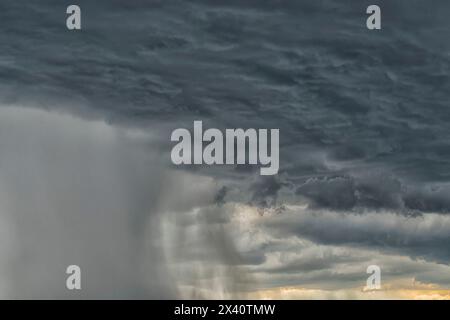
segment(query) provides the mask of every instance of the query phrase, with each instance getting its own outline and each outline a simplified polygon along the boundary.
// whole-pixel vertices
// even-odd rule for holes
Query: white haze
[[[171,242],[172,249],[165,248],[160,228],[162,219],[169,212],[181,212],[212,203],[217,188],[213,179],[184,173],[166,168],[167,159],[149,133],[130,129],[113,127],[101,121],[90,121],[67,115],[35,109],[14,106],[0,108],[0,294],[2,298],[166,298],[180,297],[180,292],[167,267],[171,263],[166,256],[178,243]],[[82,274],[81,291],[70,291],[65,288],[66,267],[72,264],[80,265]],[[216,252],[220,255],[220,244],[210,242],[196,244],[203,247],[217,246]],[[174,236],[165,234],[164,239]]]

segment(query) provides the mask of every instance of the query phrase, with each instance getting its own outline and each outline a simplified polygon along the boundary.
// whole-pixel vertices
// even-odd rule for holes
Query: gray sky
[[[82,11],[82,31],[70,32],[65,25],[67,3],[59,1],[17,1],[0,2],[0,296],[18,298],[381,298],[449,298],[450,183],[449,140],[450,57],[448,1],[377,1],[382,9],[382,31],[368,31],[365,26],[367,1],[248,0],[242,1],[78,1]],[[193,120],[202,120],[206,128],[280,128],[280,173],[274,177],[260,177],[258,166],[172,167],[170,160],[170,131],[180,127],[192,128]],[[65,289],[65,267],[71,264],[81,265],[83,290],[74,293]],[[380,265],[384,288],[379,292],[364,292],[367,265]]]

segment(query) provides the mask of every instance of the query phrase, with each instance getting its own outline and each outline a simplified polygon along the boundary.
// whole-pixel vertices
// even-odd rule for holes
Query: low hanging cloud
[[[446,222],[445,216],[437,215],[424,221],[416,217],[394,232],[396,228],[410,218],[388,213],[377,218],[375,211],[364,216],[352,214],[342,218],[344,227],[333,232],[334,214],[343,215],[339,212],[313,212],[305,207],[287,206],[283,213],[269,212],[260,216],[259,207],[230,202],[220,207],[208,206],[173,216],[166,221],[170,237],[164,240],[171,252],[170,267],[177,282],[181,288],[181,296],[187,298],[228,298],[232,297],[257,298],[294,298],[299,297],[311,299],[324,297],[335,298],[402,298],[429,297],[432,293],[437,298],[448,295],[450,269],[447,264],[440,263],[445,256],[418,255],[422,252],[412,242],[421,243],[427,231],[439,231],[439,225]],[[373,264],[381,266],[384,291],[374,295],[364,291],[367,277],[366,267]],[[405,242],[401,247],[380,241],[384,233],[393,234],[385,237],[396,243]],[[379,243],[363,242],[363,233],[367,233],[367,238],[380,239]],[[360,237],[349,240],[352,232]],[[382,221],[391,219],[391,226],[387,222],[381,226]],[[436,238],[443,237],[444,229]],[[205,248],[205,243],[215,244]],[[374,230],[369,232],[371,224]]]
[[[344,175],[334,174],[318,177],[310,178],[296,188],[296,194],[308,200],[311,208],[358,212],[358,210],[373,209],[395,210],[400,213],[411,214],[422,212],[450,213],[450,186],[446,183],[439,182],[426,184],[412,181],[403,181],[386,170],[373,169],[366,172],[350,172]]]
[[[321,244],[336,245],[345,245],[357,247],[365,247],[394,253],[405,254],[415,257],[419,257],[433,261],[448,263],[450,256],[447,249],[450,238],[450,216],[432,213],[410,216],[399,214],[395,212],[367,210],[358,213],[340,212],[325,210],[312,210],[304,208],[291,209],[267,222],[267,227],[281,237],[286,234],[299,236]]]

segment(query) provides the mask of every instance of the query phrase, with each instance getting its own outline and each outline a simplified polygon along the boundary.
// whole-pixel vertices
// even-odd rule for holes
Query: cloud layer
[[[58,0],[1,2],[0,19],[4,27],[0,37],[0,293],[7,298],[130,298],[327,297],[334,298],[448,296],[450,186],[449,117],[450,62],[448,1],[436,0],[432,5],[418,0],[381,1],[383,32],[371,33],[365,27],[367,1],[234,0],[230,1],[179,0],[81,1],[83,31],[69,33],[65,28],[65,5]],[[259,177],[255,168],[244,166],[172,168],[170,161],[170,132],[176,128],[192,126],[192,120],[202,120],[206,128],[280,128],[280,174],[275,177]],[[384,292],[379,294],[363,292],[368,264],[377,264],[382,268]],[[79,263],[83,276],[81,293],[65,290],[65,266]]]

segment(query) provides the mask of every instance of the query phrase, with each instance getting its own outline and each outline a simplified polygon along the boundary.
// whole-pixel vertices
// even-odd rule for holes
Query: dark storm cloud
[[[135,0],[125,1],[76,1],[82,8],[82,32],[68,32],[65,27],[67,2],[18,0],[0,2],[0,101],[6,104],[19,104],[52,110],[63,110],[83,117],[104,119],[109,123],[155,129],[160,137],[168,137],[169,129],[190,126],[195,119],[216,128],[280,128],[280,176],[249,181],[255,173],[247,167],[195,171],[222,179],[220,192],[210,186],[212,201],[223,206],[231,199],[264,208],[282,205],[281,196],[284,192],[297,193],[292,202],[308,201],[311,215],[278,215],[270,227],[320,244],[370,248],[448,262],[448,235],[446,215],[449,211],[450,133],[450,61],[448,1],[382,1],[383,31],[370,33],[365,27],[367,1],[248,0],[154,1]],[[142,273],[132,261],[143,259],[142,251],[130,253],[125,249],[143,245],[139,239],[148,214],[156,212],[153,201],[164,196],[150,179],[139,150],[159,153],[166,148],[148,151],[149,146],[129,147],[120,141],[106,147],[97,132],[79,141],[71,135],[79,129],[72,126],[55,129],[60,138],[41,132],[36,135],[36,145],[65,151],[52,158],[38,147],[23,150],[13,144],[28,139],[18,134],[12,140],[2,122],[0,138],[8,144],[8,153],[0,158],[1,170],[10,183],[7,192],[12,212],[29,213],[34,210],[60,228],[61,219],[75,219],[77,212],[104,212],[113,208],[113,217],[130,224],[130,230],[112,221],[105,226],[94,217],[75,225],[81,231],[89,220],[89,237],[73,250],[103,279],[119,276],[122,293],[131,296],[173,295],[172,282],[158,263],[147,266],[153,273],[162,273],[152,291],[141,283]],[[189,260],[188,252],[204,264],[209,259],[230,265],[266,263],[265,246],[240,252],[228,231],[221,228],[231,221],[226,210],[215,208],[201,211],[198,216],[177,219],[180,226],[199,226],[197,243],[207,243],[206,247],[178,248],[181,258]],[[27,234],[17,251],[34,252],[33,245],[43,243],[38,252],[55,261],[52,251],[64,236],[57,231],[46,234],[33,226],[18,224],[18,235]],[[181,213],[206,204],[211,199],[203,195],[191,195],[192,185],[199,186],[188,179],[178,193],[165,199],[171,211]],[[335,262],[306,256],[306,261],[289,262],[279,270],[325,268],[322,274],[310,275],[310,283],[324,279],[331,281]],[[106,254],[97,259],[97,253],[110,245],[109,239],[126,261],[103,274],[103,267],[115,259]],[[19,272],[12,277],[19,280],[15,291],[19,296],[29,282]],[[74,181],[69,193],[56,187],[68,178]],[[69,158],[75,145],[88,152]],[[184,229],[177,239],[183,243],[192,235]],[[160,179],[174,188],[178,183],[165,176]],[[117,235],[109,235],[106,230],[116,230],[125,243],[117,242]],[[97,236],[105,242],[104,246],[90,246]],[[341,276],[346,282],[356,275],[352,271]],[[49,193],[42,192],[41,180],[47,181]],[[375,215],[386,210],[404,215]],[[45,271],[47,265],[38,259],[37,268]],[[28,295],[42,292],[37,283]],[[35,174],[30,185],[23,173]],[[31,121],[22,127],[34,130],[35,122]],[[208,277],[216,271],[210,268],[201,275]],[[235,272],[224,272],[229,279],[236,279]],[[150,253],[161,254],[160,248],[150,248]],[[329,212],[315,217],[314,210]],[[92,190],[81,188],[87,180]],[[59,293],[55,285],[47,294]],[[289,284],[292,278],[286,277],[280,283]],[[81,248],[88,247],[88,256],[83,255]],[[105,293],[99,287],[91,295]],[[31,199],[21,204],[24,193]],[[150,198],[145,191],[157,189]],[[17,170],[16,164],[23,164],[24,170]],[[150,238],[159,238],[157,229]],[[342,215],[350,210],[358,215]],[[150,171],[158,176],[160,168]],[[70,255],[62,252],[64,262]],[[429,228],[420,219],[432,223]],[[193,283],[203,280],[193,276]],[[227,290],[237,284],[232,280]]]
[[[397,210],[406,214],[413,214],[421,212],[450,213],[450,190],[448,185],[432,185],[418,186],[413,183],[403,182],[391,175],[380,170],[374,170],[366,173],[362,173],[352,176],[348,175],[338,176],[328,176],[308,179],[305,183],[298,187],[296,193],[304,197],[309,200],[313,208],[326,208],[338,210],[351,210],[355,211],[365,208]]]
[[[228,191],[228,188],[224,186],[221,188],[220,188],[215,197],[215,203],[218,203],[216,204],[221,205],[225,203],[225,198]]]
[[[275,176],[260,176],[250,187],[250,191],[252,194],[251,203],[259,207],[264,208],[276,206],[277,202],[278,193],[283,186],[283,183]]]
[[[311,254],[311,253],[300,255],[296,258],[287,261],[281,265],[258,269],[258,271],[283,274],[303,272],[302,273],[321,271],[322,270],[331,269],[342,263],[360,263],[368,261],[363,257],[353,256],[340,252],[338,255],[330,250],[324,254]]]
[[[413,217],[401,215],[393,212],[372,211],[359,214],[342,213],[324,210],[314,211],[305,210],[296,212],[294,210],[279,216],[267,222],[268,228],[278,236],[294,235],[311,240],[316,243],[327,245],[344,245],[382,250],[388,253],[403,254],[416,258],[421,258],[446,264],[450,259],[448,248],[450,220],[448,215],[428,214]]]

